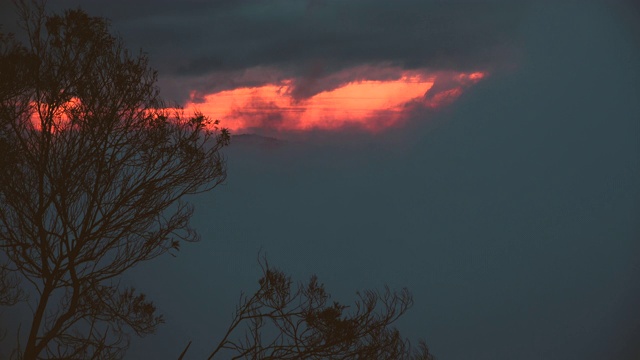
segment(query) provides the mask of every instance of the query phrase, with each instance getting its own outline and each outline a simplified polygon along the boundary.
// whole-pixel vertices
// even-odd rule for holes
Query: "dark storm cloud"
[[[293,95],[299,98],[314,94],[314,81],[320,76],[328,76],[341,70],[365,64],[386,63],[406,69],[425,68],[466,71],[499,67],[509,60],[517,42],[513,36],[526,6],[524,2],[426,1],[351,0],[347,1],[329,0],[301,1],[283,0],[261,1],[137,1],[84,2],[67,0],[48,5],[53,9],[81,7],[92,14],[110,18],[116,31],[120,33],[132,49],[141,48],[150,53],[153,65],[160,71],[162,91],[169,99],[184,101],[192,89],[205,93],[239,85],[238,79],[246,70],[258,67],[278,69],[283,77],[294,78],[300,87]],[[245,75],[246,82],[241,85],[250,86],[270,79],[261,75],[252,79]]]
[[[266,3],[245,2],[236,6],[213,10],[196,18],[189,17],[171,25],[172,35],[167,36],[177,45],[176,50],[183,56],[161,65],[168,75],[185,79],[216,73],[239,71],[258,66],[281,69],[301,87],[294,94],[297,98],[314,95],[313,86],[317,77],[330,75],[344,69],[366,64],[388,63],[405,69],[428,68],[466,71],[499,66],[510,59],[509,53],[514,50],[512,34],[518,22],[522,5],[465,2],[455,3],[404,1],[397,2],[381,1],[325,1],[309,7],[300,2],[274,1]],[[223,82],[210,82],[197,89],[206,92],[220,89],[229,86]],[[151,33],[162,32],[161,26]]]
[[[166,13],[157,9],[135,18],[126,17],[123,24],[127,29],[127,33],[146,47],[161,50],[168,44],[174,45],[185,58],[179,63],[170,64],[170,71],[186,75],[199,75],[220,69],[229,70],[268,65],[272,66],[295,65],[324,58],[333,68],[367,62],[390,61],[408,68],[421,67],[473,68],[495,62],[496,53],[510,37],[519,20],[522,6],[503,3],[405,1],[326,1],[320,2],[282,1],[240,1],[222,6],[216,2],[204,7],[202,3],[184,3],[179,9],[173,4],[166,6]]]

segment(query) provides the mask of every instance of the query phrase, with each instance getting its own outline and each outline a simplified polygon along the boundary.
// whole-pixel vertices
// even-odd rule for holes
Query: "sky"
[[[201,242],[183,246],[177,258],[167,256],[136,268],[126,279],[151,297],[168,322],[154,336],[133,340],[128,359],[177,356],[191,339],[190,358],[199,359],[212,350],[228,324],[241,291],[255,291],[260,273],[256,260],[260,250],[275,265],[300,282],[315,272],[336,300],[349,303],[357,289],[409,287],[416,305],[396,324],[403,335],[415,341],[423,337],[438,359],[640,359],[640,142],[640,7],[629,1],[384,1],[380,0],[160,1],[50,1],[50,9],[83,7],[88,13],[111,18],[112,27],[131,49],[144,49],[159,72],[159,87],[167,101],[221,120],[236,135],[227,151],[228,181],[210,192],[190,198],[197,208],[192,223],[202,236]],[[3,11],[2,24],[12,17]]]

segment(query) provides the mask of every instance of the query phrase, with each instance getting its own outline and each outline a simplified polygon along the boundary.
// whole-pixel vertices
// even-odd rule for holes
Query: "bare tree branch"
[[[347,306],[335,301],[329,302],[330,296],[315,275],[307,282],[294,286],[291,278],[279,270],[270,267],[264,257],[260,262],[263,274],[259,282],[259,289],[251,296],[242,294],[231,323],[227,331],[208,358],[253,359],[433,359],[425,343],[421,342],[417,348],[412,348],[408,340],[402,338],[392,324],[412,306],[413,300],[407,288],[395,293],[386,286],[383,291],[366,291],[356,293],[357,299],[353,305]]]
[[[201,114],[188,117],[178,111],[167,110],[158,96],[155,71],[151,70],[144,54],[135,55],[126,50],[119,39],[111,36],[106,19],[89,16],[81,10],[71,10],[59,15],[47,15],[41,2],[17,1],[17,6],[29,43],[20,45],[10,34],[0,34],[0,150],[4,151],[0,165],[0,253],[17,278],[10,280],[3,271],[0,278],[0,301],[4,305],[15,303],[24,285],[38,295],[30,299],[33,315],[24,346],[18,353],[26,359],[69,358],[120,358],[129,343],[128,331],[140,336],[152,333],[163,320],[145,295],[119,286],[117,278],[138,263],[178,250],[181,242],[198,241],[198,235],[188,224],[194,208],[182,200],[184,196],[210,190],[226,179],[225,162],[219,150],[229,142],[229,134]]]

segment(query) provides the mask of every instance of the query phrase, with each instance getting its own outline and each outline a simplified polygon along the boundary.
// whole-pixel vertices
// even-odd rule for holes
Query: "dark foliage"
[[[393,323],[413,305],[413,298],[407,289],[393,293],[388,287],[381,291],[365,291],[358,294],[354,305],[348,306],[330,300],[330,295],[314,275],[305,283],[294,286],[291,278],[279,270],[270,268],[266,260],[261,260],[263,275],[259,282],[259,289],[251,296],[242,295],[231,323],[225,335],[210,355],[209,359],[219,358],[240,359],[385,359],[389,360],[410,359],[433,359],[425,343],[421,342],[417,349],[412,348],[408,340],[402,338],[398,330],[392,327]]]
[[[47,15],[40,4],[23,1],[17,7],[28,42],[21,45],[10,34],[0,34],[0,149],[0,259],[3,263],[0,281],[2,305],[9,305],[21,300],[27,301],[32,310],[32,318],[24,334],[16,335],[27,341],[12,354],[23,359],[65,358],[86,359],[120,358],[127,346],[130,332],[140,335],[152,333],[162,321],[151,301],[133,289],[120,287],[118,277],[135,265],[179,248],[180,241],[196,241],[198,236],[188,223],[194,208],[180,200],[186,195],[209,190],[225,179],[225,165],[219,150],[230,140],[228,133],[201,115],[187,118],[178,112],[166,110],[158,96],[155,71],[150,70],[145,54],[133,55],[125,49],[119,39],[111,35],[105,19],[89,16],[81,10],[72,10],[60,15]],[[21,296],[23,291],[31,296],[27,299]]]

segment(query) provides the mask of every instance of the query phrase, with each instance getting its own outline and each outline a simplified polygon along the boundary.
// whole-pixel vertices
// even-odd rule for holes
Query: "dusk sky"
[[[416,305],[396,324],[400,332],[414,342],[423,337],[436,357],[443,360],[640,359],[640,6],[631,1],[507,1],[313,0],[111,1],[49,0],[49,10],[81,7],[92,15],[107,17],[129,49],[146,51],[159,74],[160,91],[166,101],[220,120],[235,136],[225,153],[229,170],[226,183],[205,194],[190,198],[197,208],[191,225],[203,236],[199,243],[185,244],[175,258],[169,255],[137,267],[125,279],[150,296],[167,320],[156,335],[133,340],[127,359],[176,358],[191,339],[188,359],[200,359],[212,351],[230,320],[241,291],[254,292],[259,276],[258,253],[299,282],[316,273],[336,301],[351,302],[357,289],[409,287]],[[4,1],[0,23],[15,24],[11,5]]]

